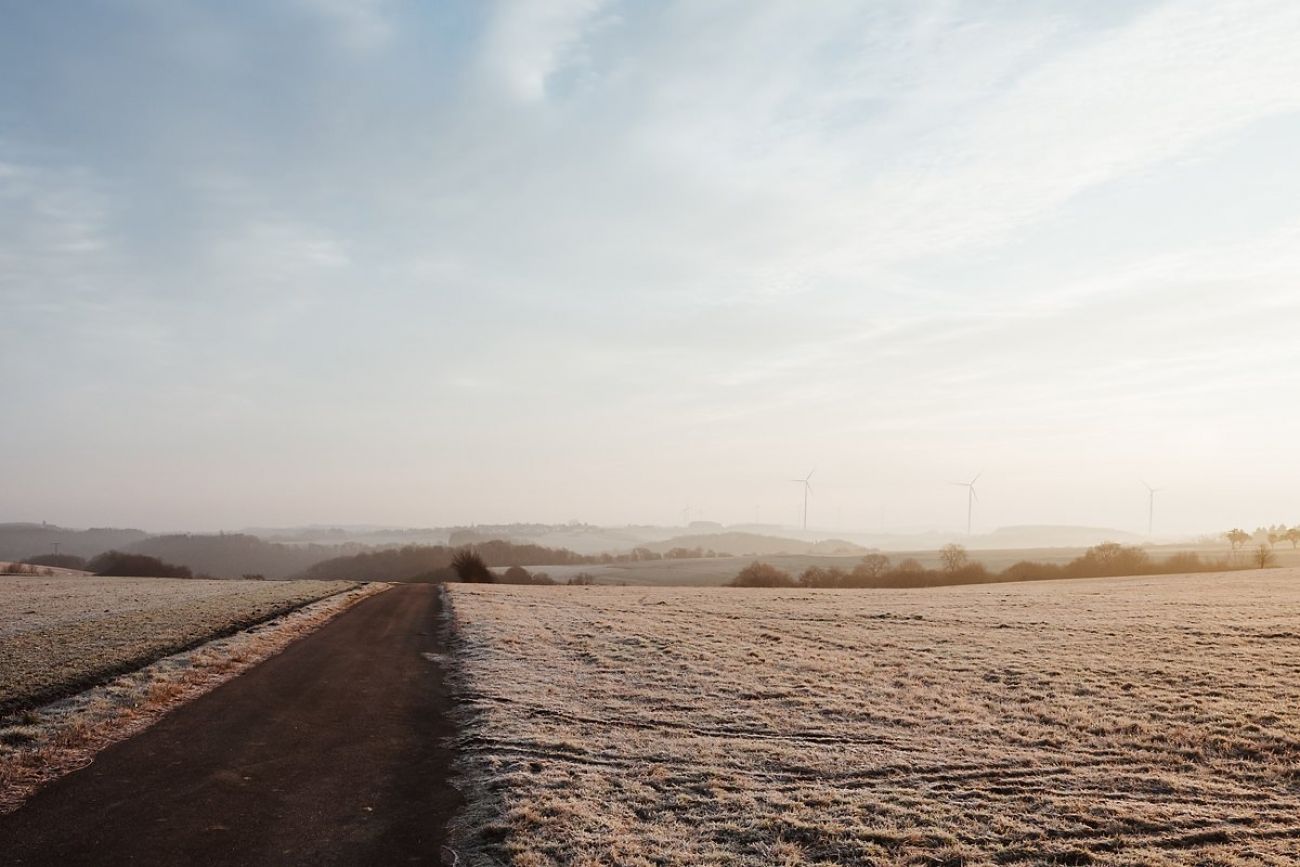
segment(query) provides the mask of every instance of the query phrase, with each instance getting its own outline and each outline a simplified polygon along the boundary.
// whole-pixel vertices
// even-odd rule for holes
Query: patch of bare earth
[[[468,807],[455,825],[456,846],[467,863],[520,865],[789,864],[960,865],[1295,865],[1300,847],[1300,569],[1258,572],[892,591],[845,591],[454,586],[450,590],[456,686],[461,700],[461,771]]]
[[[310,594],[294,608],[248,628],[155,661],[78,694],[31,709],[16,711],[0,720],[0,814],[14,810],[44,784],[90,763],[98,750],[140,732],[176,706],[213,689],[274,654],[364,598],[387,589],[389,584],[347,585],[330,584],[331,596],[302,587],[298,592]]]

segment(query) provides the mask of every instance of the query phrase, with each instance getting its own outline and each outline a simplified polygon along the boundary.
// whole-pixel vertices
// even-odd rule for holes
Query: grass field
[[[531,567],[562,583],[578,573],[589,573],[600,584],[620,584],[652,586],[720,586],[732,580],[741,569],[755,561],[768,563],[796,576],[809,566],[850,570],[861,561],[861,556],[778,555],[652,560],[602,565],[542,566]],[[993,571],[1000,571],[1019,561],[1028,560],[1047,563],[1064,564],[1085,553],[1086,547],[1067,548],[1005,549],[972,549],[969,553],[972,559],[982,563]],[[1227,559],[1245,568],[1253,568],[1251,547],[1233,552],[1228,546],[1166,545],[1146,548],[1154,558],[1162,559],[1176,553],[1195,553],[1207,559]],[[940,568],[942,564],[939,550],[882,551],[896,564],[905,559],[915,559],[927,568]],[[1273,547],[1276,566],[1300,566],[1300,552],[1286,544]]]
[[[80,689],[116,673],[136,668],[162,656],[354,586],[347,582],[282,582],[133,578],[0,576],[0,715]]]
[[[570,864],[1191,865],[1295,864],[1300,845],[1300,569],[895,591],[793,591],[639,588],[452,587],[454,646],[463,711],[463,775],[469,805],[458,824],[458,846],[468,863],[532,865]]]

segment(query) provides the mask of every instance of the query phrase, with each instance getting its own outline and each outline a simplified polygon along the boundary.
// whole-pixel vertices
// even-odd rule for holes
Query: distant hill
[[[844,540],[834,539],[812,542],[788,538],[741,532],[724,532],[706,534],[677,536],[664,541],[649,543],[641,546],[661,555],[675,549],[700,549],[722,555],[745,556],[758,556],[782,554],[797,555],[851,555],[868,553],[869,549]]]
[[[196,574],[224,578],[239,577],[246,574],[259,574],[269,579],[285,578],[302,572],[323,561],[357,552],[359,545],[284,544],[269,542],[248,534],[178,534],[151,537],[120,548],[125,552],[146,555],[189,568]]]
[[[1140,542],[1144,538],[1137,534],[1116,529],[1066,525],[1023,525],[1002,527],[978,537],[978,548],[1033,548],[1056,547],[1084,547],[1107,542]]]
[[[586,555],[625,552],[648,543],[665,540],[680,532],[681,528],[652,527],[646,526],[603,527],[587,524],[544,525],[538,524],[508,524],[449,528],[446,545],[476,545],[488,540],[499,540],[522,544],[534,544],[550,548],[560,548]]]
[[[308,526],[304,527],[260,527],[248,528],[240,532],[257,536],[265,541],[289,544],[356,545],[368,547],[381,547],[426,544],[446,544],[448,537],[447,529],[361,526]]]
[[[58,552],[88,558],[114,548],[122,548],[149,537],[144,531],[133,529],[95,528],[82,530],[65,528],[53,525],[32,523],[9,523],[0,525],[0,560],[22,560],[30,557],[54,553],[57,544]]]

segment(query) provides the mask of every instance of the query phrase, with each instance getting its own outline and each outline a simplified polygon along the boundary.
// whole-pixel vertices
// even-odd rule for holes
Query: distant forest
[[[120,549],[149,538],[150,534],[136,529],[94,528],[83,530],[70,530],[52,525],[25,523],[0,524],[0,560],[20,560],[35,556],[58,553],[90,558],[111,549]]]
[[[192,535],[179,534],[153,537],[125,547],[124,552],[147,555],[165,561],[182,564],[197,574],[221,577],[236,577],[246,574],[256,574],[269,579],[280,579],[294,576],[323,561],[358,552],[360,545],[288,544],[268,542],[258,537],[245,534]]]
[[[503,541],[472,533],[458,533],[449,545],[412,545],[377,548],[352,542],[337,544],[275,542],[244,533],[151,535],[139,530],[104,529],[74,530],[42,524],[0,524],[0,560],[86,570],[88,561],[106,552],[142,555],[189,569],[196,576],[226,578],[253,576],[274,580],[296,577],[327,577],[406,580],[448,567],[454,551],[472,547],[492,566],[595,565],[673,559],[724,557],[732,554],[696,543],[706,537],[688,537],[680,540],[691,545],[663,543],[659,550],[643,545],[624,552],[583,555],[564,548],[553,548],[532,543]]]
[[[1085,553],[1065,564],[1020,561],[999,572],[991,571],[980,562],[972,560],[964,547],[951,543],[940,550],[941,568],[926,568],[915,558],[906,558],[896,563],[881,553],[868,554],[852,569],[812,566],[795,576],[767,563],[755,562],[741,570],[728,586],[739,587],[789,587],[859,589],[915,588],[987,583],[1225,571],[1246,567],[1227,558],[1205,558],[1189,551],[1155,559],[1141,548],[1113,543],[1104,543],[1088,549]],[[1262,568],[1272,565],[1271,552],[1263,547],[1248,565]]]
[[[523,541],[504,541],[470,531],[454,532],[449,544],[405,545],[401,547],[374,547],[354,542],[336,544],[276,542],[244,533],[149,535],[140,530],[104,528],[72,530],[46,524],[0,524],[0,563],[11,561],[37,566],[97,571],[107,563],[100,554],[149,557],[157,561],[150,572],[141,560],[135,566],[149,575],[188,572],[196,577],[285,579],[296,578],[375,580],[445,580],[456,551],[475,550],[490,568],[603,565],[665,560],[745,556],[865,554],[852,568],[815,565],[796,577],[770,568],[737,577],[743,586],[904,587],[1165,572],[1188,572],[1227,569],[1260,560],[1267,566],[1274,560],[1274,546],[1300,547],[1300,528],[1279,524],[1250,533],[1236,528],[1221,535],[1230,545],[1230,561],[1182,553],[1160,560],[1142,548],[1111,543],[1096,546],[1071,563],[1021,562],[997,572],[970,558],[958,545],[944,549],[941,568],[929,568],[911,557],[896,560],[835,539],[812,544],[797,540],[735,532],[680,536],[618,553],[581,554],[571,550]]]
[[[340,579],[363,580],[440,580],[451,567],[457,553],[466,549],[444,545],[414,546],[370,551],[320,562],[307,569],[299,577],[319,580]],[[496,540],[477,543],[473,548],[488,567],[506,567],[527,564],[531,566],[576,565],[602,563],[602,558],[580,555],[566,549],[557,549],[531,544],[518,544]]]

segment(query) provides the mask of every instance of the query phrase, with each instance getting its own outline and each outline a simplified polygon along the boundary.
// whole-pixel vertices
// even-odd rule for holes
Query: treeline
[[[85,558],[77,555],[59,553],[61,554],[47,554],[26,558],[23,563],[38,566],[78,570],[86,570],[87,562]]]
[[[429,580],[433,581],[444,580],[457,554],[467,549],[441,545],[415,545],[399,548],[370,551],[317,563],[301,573],[299,577],[320,580],[342,579],[357,580]],[[507,567],[527,564],[535,566],[592,564],[601,562],[600,558],[584,556],[566,549],[555,549],[533,544],[519,544],[496,540],[477,543],[472,549],[488,567]]]
[[[142,554],[186,566],[194,572],[226,578],[255,573],[270,579],[281,579],[300,573],[317,563],[361,550],[357,545],[290,544],[270,542],[253,535],[237,533],[215,534],[179,534],[150,537],[123,549],[131,553]]]
[[[86,560],[79,556],[67,554],[48,554],[27,558],[21,561],[11,561],[0,565],[0,574],[13,574],[51,576],[58,574],[60,569],[86,570]]]
[[[133,529],[95,528],[84,530],[73,530],[51,525],[23,523],[0,524],[0,560],[17,561],[26,561],[35,555],[44,554],[57,550],[64,554],[78,555],[87,558],[111,549],[123,549],[148,537],[146,532]]]
[[[1020,561],[999,572],[990,571],[984,564],[971,560],[963,546],[949,545],[940,551],[941,568],[928,568],[915,558],[906,558],[895,564],[884,554],[868,554],[850,570],[834,567],[810,566],[797,576],[766,563],[755,562],[741,570],[728,586],[739,587],[883,588],[908,588],[1017,581],[1027,581],[1220,571],[1236,568],[1228,559],[1202,557],[1194,553],[1179,553],[1163,558],[1153,558],[1141,547],[1104,543],[1088,549],[1084,554],[1065,564],[1030,561]]]
[[[526,568],[516,565],[509,566],[501,575],[495,574],[481,555],[474,549],[466,547],[456,551],[449,566],[434,571],[427,579],[439,581],[458,581],[468,583],[491,583],[553,586],[558,583],[542,572],[530,573]],[[579,573],[565,583],[572,585],[589,585],[594,583],[594,579],[588,573]]]
[[[75,555],[42,555],[19,562],[11,562],[0,567],[0,574],[12,574],[55,577],[60,569],[73,569],[90,572],[99,576],[122,577],[165,577],[180,578],[209,577],[202,575],[197,576],[187,567],[166,562],[151,556],[111,550],[87,560]]]
[[[195,578],[194,573],[188,567],[165,562],[155,557],[112,550],[91,558],[84,567],[99,576],[130,577],[152,577]]]
[[[1283,542],[1289,542],[1293,549],[1300,547],[1300,526],[1288,527],[1282,523],[1265,527],[1258,527],[1253,533],[1249,533],[1240,528],[1234,528],[1222,534],[1234,550],[1253,542],[1257,544],[1270,546],[1279,544]]]
[[[663,559],[695,559],[731,557],[729,553],[720,553],[710,548],[706,548],[698,547],[674,547],[663,553]]]
[[[42,576],[47,577],[57,575],[56,570],[46,566],[24,562],[11,562],[0,563],[0,574],[10,575]]]

